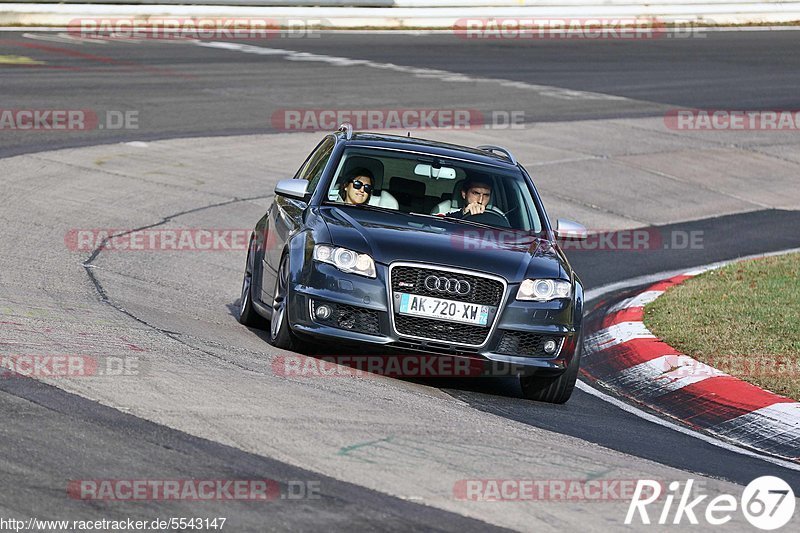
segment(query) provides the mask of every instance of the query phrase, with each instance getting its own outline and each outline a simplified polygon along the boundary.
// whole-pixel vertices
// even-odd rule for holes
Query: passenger
[[[371,171],[363,167],[359,167],[352,170],[348,173],[347,178],[340,187],[340,197],[346,204],[359,205],[368,202],[372,192],[374,180]]]
[[[486,182],[478,180],[467,179],[464,183],[461,190],[461,194],[466,206],[462,209],[448,213],[447,212],[446,216],[460,219],[470,215],[477,215],[485,212],[487,206],[491,199],[491,186]]]

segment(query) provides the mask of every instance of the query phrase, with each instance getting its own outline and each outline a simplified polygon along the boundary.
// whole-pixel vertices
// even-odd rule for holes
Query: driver
[[[477,215],[485,212],[487,206],[491,199],[491,185],[483,181],[471,179],[467,179],[462,187],[461,194],[466,204],[464,208],[453,212],[447,213],[446,216],[461,219],[470,215]]]

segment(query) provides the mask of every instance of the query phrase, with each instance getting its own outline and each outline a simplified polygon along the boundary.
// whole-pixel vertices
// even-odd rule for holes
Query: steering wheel
[[[482,213],[476,214],[465,213],[464,218],[466,219],[483,224],[501,227],[509,228],[512,226],[506,216],[496,211],[488,209]]]

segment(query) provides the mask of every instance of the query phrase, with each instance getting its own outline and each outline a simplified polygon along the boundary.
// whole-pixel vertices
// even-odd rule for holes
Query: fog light
[[[543,347],[544,351],[548,354],[552,354],[556,351],[557,347],[557,343],[553,340],[549,340],[545,342]]]
[[[325,320],[329,318],[332,314],[332,310],[330,306],[326,305],[318,305],[315,310],[315,317],[321,320]]]

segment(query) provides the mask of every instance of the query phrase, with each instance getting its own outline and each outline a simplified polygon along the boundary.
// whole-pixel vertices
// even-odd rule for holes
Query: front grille
[[[427,341],[413,340],[400,340],[389,345],[397,350],[439,354],[448,355],[455,355],[471,357],[478,357],[475,351],[451,345],[447,343],[440,343]]]
[[[392,291],[397,292],[411,293],[424,296],[428,296],[491,306],[498,306],[502,300],[504,289],[503,283],[497,280],[450,271],[404,266],[399,266],[392,269],[391,277]],[[456,295],[429,290],[425,286],[424,281],[426,277],[432,275],[469,282],[471,286],[470,292],[464,295]]]
[[[343,304],[323,303],[334,310],[326,320],[315,317],[316,307],[324,302],[312,301],[312,314],[314,321],[326,325],[342,329],[370,334],[380,334],[380,325],[379,312],[374,310]]]
[[[430,318],[400,314],[395,312],[393,316],[395,329],[398,334],[434,341],[442,341],[449,344],[479,346],[484,344],[491,330],[504,296],[505,285],[502,281],[481,276],[433,268],[399,265],[391,268],[390,281],[392,292],[391,298],[396,307],[400,297],[395,295],[400,292],[489,306],[489,321],[486,327]],[[454,294],[430,289],[425,286],[425,279],[431,275],[461,282],[469,282],[470,290],[461,294]]]
[[[559,353],[561,344],[563,337],[535,333],[515,332],[505,331],[498,346],[496,353],[537,357],[553,357]],[[549,340],[554,340],[559,347],[554,354],[546,354],[543,348],[544,343]]]
[[[428,318],[394,314],[395,327],[398,333],[428,339],[474,345],[482,345],[489,331],[488,327],[475,326],[467,324],[435,320]]]

